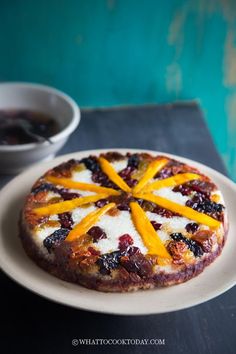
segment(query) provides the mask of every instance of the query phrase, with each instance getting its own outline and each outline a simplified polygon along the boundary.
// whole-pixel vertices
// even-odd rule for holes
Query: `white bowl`
[[[80,119],[80,111],[75,101],[65,94],[60,91],[53,88],[38,84],[22,83],[0,83],[0,109],[25,109],[42,112],[51,116],[59,123],[60,129],[59,133],[49,138],[52,143],[46,141],[42,143],[32,143],[17,145],[0,145],[0,173],[17,173],[35,163],[53,158],[58,150],[62,148],[68,139],[70,134],[75,130],[79,123]]]

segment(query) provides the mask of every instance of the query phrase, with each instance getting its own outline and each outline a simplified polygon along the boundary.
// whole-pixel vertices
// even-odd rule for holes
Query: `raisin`
[[[128,159],[128,167],[131,167],[137,169],[140,161],[140,159],[138,155],[139,154],[135,154],[131,155]]]
[[[134,168],[130,166],[127,167],[119,172],[119,176],[128,184],[128,186],[132,188],[133,187],[137,184],[138,181],[136,179],[132,179],[131,177],[132,171],[133,173]]]
[[[70,190],[66,189],[62,188],[64,189],[58,189],[58,193],[61,195],[64,200],[70,200],[80,197],[80,194],[78,193],[73,192],[69,192],[69,191]]]
[[[133,178],[128,179],[126,181],[127,185],[131,188],[135,186],[138,182],[138,180]]]
[[[128,258],[127,257],[121,258],[121,263],[124,268],[129,272],[135,273],[139,275],[141,277],[145,277],[143,278],[150,276],[152,272],[152,264],[144,255],[140,253],[136,253]]]
[[[203,251],[201,247],[198,243],[191,239],[188,239],[185,237],[180,233],[173,233],[169,236],[175,241],[180,241],[184,242],[193,253],[195,257],[199,257],[203,255]]]
[[[62,227],[63,228],[68,229],[72,229],[73,223],[74,223],[72,217],[71,213],[69,212],[64,212],[66,213],[59,214],[59,217],[60,223]]]
[[[50,254],[52,249],[53,248],[56,246],[60,245],[61,242],[64,241],[67,236],[69,232],[69,230],[64,228],[62,228],[55,231],[50,235],[45,238],[43,242],[44,248],[45,246]]]
[[[135,254],[140,254],[141,252],[139,248],[135,246],[131,246],[126,250],[126,254],[130,256],[134,255]]]
[[[179,265],[184,263],[183,257],[184,251],[185,253],[188,247],[185,242],[181,241],[175,242],[177,241],[170,241],[167,246],[167,249],[171,256],[172,256],[173,262],[174,264],[178,264]]]
[[[112,270],[118,268],[120,264],[120,259],[122,255],[122,252],[120,251],[115,251],[113,252],[101,255],[97,261],[98,262],[96,262],[99,267],[100,273],[105,275],[109,275],[111,271]]]
[[[146,211],[153,212],[156,207],[156,204],[152,203],[152,202],[140,199],[137,200],[139,204],[143,209],[146,213]]]
[[[212,248],[213,244],[213,238],[214,236],[212,231],[210,230],[200,230],[193,236],[192,240],[193,240],[199,244],[202,248],[204,252],[210,252]]]
[[[224,207],[222,204],[218,204],[210,200],[203,195],[198,193],[192,199],[187,201],[186,204],[188,206],[199,212],[205,213],[214,218],[221,221],[222,219],[222,213],[224,209]]]
[[[185,227],[185,228],[188,233],[192,233],[192,234],[196,232],[198,230],[199,226],[197,223],[188,223]]]
[[[36,194],[40,192],[48,191],[52,191],[57,192],[57,188],[53,185],[48,183],[44,183],[40,185],[34,188],[33,188],[31,192],[34,194]]]
[[[102,199],[98,200],[96,203],[95,201],[95,206],[98,206],[96,207],[101,208],[109,203],[109,200],[107,199]]]
[[[101,171],[97,171],[93,173],[92,178],[93,182],[98,183],[102,186],[105,187],[116,189],[118,189],[118,187],[111,181],[109,179],[106,174]]]
[[[89,156],[91,157],[83,158],[80,162],[80,163],[84,163],[84,164],[88,170],[89,169],[92,173],[100,171],[100,167],[98,161],[99,160],[95,157],[93,156]]]
[[[155,207],[152,212],[167,218],[172,218],[174,216],[181,216],[177,213],[175,213],[169,210],[162,208],[158,206],[155,206]]]
[[[107,236],[105,232],[98,226],[93,226],[92,229],[91,227],[87,233],[93,238],[93,242],[98,242],[99,240],[107,238]]]
[[[124,203],[126,202],[122,203],[121,203],[117,205],[117,209],[121,210],[122,211],[130,211],[131,210],[129,204],[130,203]]]
[[[118,196],[112,196],[109,198],[110,202],[112,202],[116,203],[116,205],[117,209],[126,211],[130,211],[130,203],[133,199],[133,197],[132,196],[125,193],[123,193]]]

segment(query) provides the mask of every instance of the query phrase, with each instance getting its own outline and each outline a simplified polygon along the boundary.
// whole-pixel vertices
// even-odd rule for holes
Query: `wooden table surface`
[[[216,298],[203,304],[184,310],[160,315],[138,316],[117,316],[101,314],[78,310],[51,302],[36,295],[16,284],[1,272],[1,332],[0,347],[2,353],[32,353],[36,354],[67,353],[168,353],[187,353],[228,354],[236,352],[236,287]],[[201,111],[195,103],[160,106],[153,106],[137,107],[103,110],[94,110],[82,112],[82,120],[80,125],[60,154],[81,150],[100,148],[139,148],[157,150],[184,156],[204,163],[225,174],[227,173],[216,150],[202,117]],[[165,345],[128,345],[124,346],[104,345],[86,345],[72,346],[72,338],[135,338],[139,339],[148,338],[165,339]],[[9,180],[11,176],[1,176],[0,181],[2,186]]]

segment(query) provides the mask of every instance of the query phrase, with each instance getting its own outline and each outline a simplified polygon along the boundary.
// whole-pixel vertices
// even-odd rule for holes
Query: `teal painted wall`
[[[207,122],[216,144],[227,166],[231,176],[236,180],[236,2],[232,0],[191,0],[171,0],[167,1],[151,0],[45,0],[38,1],[26,0],[4,1],[0,1],[0,81],[17,80],[38,82],[58,87],[74,97],[81,106],[86,107],[110,106],[114,105],[168,102],[178,100],[199,99],[204,110]]]

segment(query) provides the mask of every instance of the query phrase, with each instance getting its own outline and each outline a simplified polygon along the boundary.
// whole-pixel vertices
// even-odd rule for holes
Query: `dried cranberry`
[[[100,170],[100,168],[97,157],[91,156],[90,157],[84,158],[80,161],[82,164],[83,162],[86,167],[86,168],[93,172],[101,171]]]
[[[191,239],[188,239],[185,237],[180,233],[173,233],[169,236],[175,241],[180,241],[184,242],[193,253],[194,253],[195,257],[199,257],[203,255],[203,251],[201,247],[198,243]]]
[[[116,189],[118,189],[118,187],[111,181],[109,179],[106,174],[105,175],[102,171],[98,171],[93,173],[92,178],[93,182],[98,183],[102,186],[105,187]]]
[[[109,203],[109,200],[107,199],[102,199],[98,200],[95,204],[95,206],[98,206],[96,207],[101,208]]]
[[[51,252],[52,248],[59,245],[67,236],[69,232],[69,229],[62,228],[60,229],[55,231],[50,235],[45,238],[43,242],[44,248],[45,246],[50,254]]]
[[[164,179],[170,177],[179,173],[183,172],[184,164],[180,162],[174,160],[170,160],[165,167],[160,170],[162,171],[160,171],[156,174],[154,178]]]
[[[89,229],[88,234],[93,238],[93,242],[98,242],[99,240],[107,238],[107,236],[105,232],[98,226],[93,226],[93,227]]]
[[[78,193],[73,192],[69,192],[69,190],[67,189],[58,189],[58,193],[61,195],[64,200],[70,200],[80,197],[80,194]]]
[[[135,186],[138,182],[138,180],[131,178],[130,179],[126,179],[125,181],[130,188],[131,186],[131,188]]]
[[[128,162],[128,166],[133,168],[137,169],[140,161],[139,155],[138,154],[134,154],[130,156],[129,155]]]
[[[196,232],[198,230],[199,226],[197,223],[188,223],[185,227],[185,228],[188,233],[192,233],[192,234]]]
[[[153,227],[156,231],[160,229],[162,225],[161,223],[157,223],[157,222],[153,220],[152,222],[151,220],[151,223]]]
[[[152,212],[167,218],[171,218],[175,216],[181,216],[177,213],[175,213],[169,210],[162,208],[158,206],[156,206],[153,210]]]
[[[124,179],[130,178],[131,174],[132,173],[134,169],[131,167],[129,166],[125,168],[119,172],[119,176]]]
[[[175,192],[178,192],[185,196],[187,196],[191,194],[192,193],[192,189],[188,186],[185,184],[181,185],[179,185],[173,188],[174,193]]]
[[[71,213],[67,212],[65,213],[59,214],[59,217],[60,223],[62,227],[62,228],[71,229],[72,229],[73,223],[74,223],[72,218]]]
[[[105,181],[107,180],[107,176],[101,171],[97,171],[93,173],[92,178],[93,182],[101,184]]]
[[[133,239],[129,234],[125,234],[119,237],[119,248],[120,250],[124,250],[128,248],[129,246],[133,244]]]
[[[210,197],[210,193],[216,189],[216,187],[212,182],[199,180],[194,180],[189,182],[188,181],[188,185],[192,188],[191,189],[199,193],[201,193],[207,195],[209,197]]]
[[[99,267],[100,273],[102,274],[109,275],[111,270],[114,269],[118,268],[120,264],[120,259],[122,255],[121,251],[115,251],[113,252],[101,255],[97,261],[98,262],[96,262]]]

